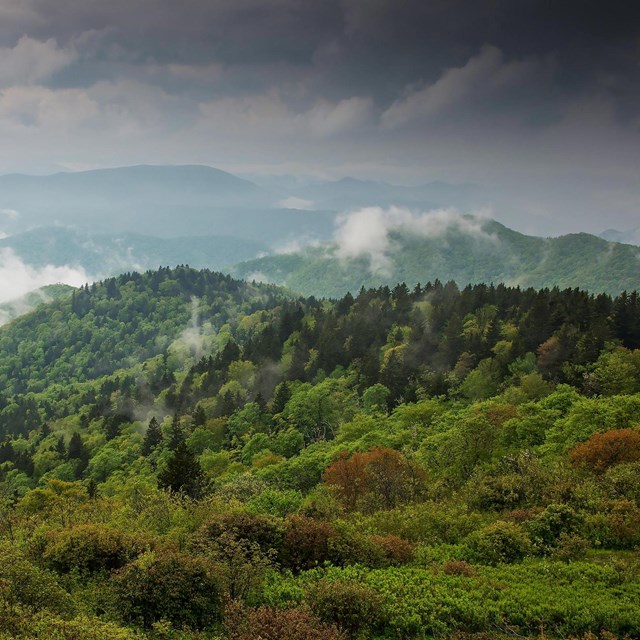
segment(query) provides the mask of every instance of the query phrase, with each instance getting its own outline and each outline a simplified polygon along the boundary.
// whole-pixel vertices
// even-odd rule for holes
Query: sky
[[[325,179],[353,176],[411,185],[436,180],[476,183],[487,190],[489,207],[499,219],[527,232],[601,231],[609,226],[624,229],[640,226],[640,3],[625,1],[426,0],[0,0],[0,172],[42,173],[144,163],[165,164],[200,163],[251,176],[294,175]]]

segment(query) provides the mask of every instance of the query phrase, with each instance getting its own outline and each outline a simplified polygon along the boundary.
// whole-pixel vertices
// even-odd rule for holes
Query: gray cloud
[[[0,4],[0,121],[0,171],[43,171],[148,162],[179,163],[200,162],[238,171],[270,173],[292,172],[332,178],[347,174],[410,183],[432,180],[473,181],[495,189],[495,214],[530,231],[599,230],[605,206],[612,225],[626,226],[637,213],[638,189],[633,169],[640,164],[640,5],[617,0],[604,4],[590,0],[543,3],[539,1],[397,0],[327,0],[321,3],[304,0],[111,0],[5,0]]]

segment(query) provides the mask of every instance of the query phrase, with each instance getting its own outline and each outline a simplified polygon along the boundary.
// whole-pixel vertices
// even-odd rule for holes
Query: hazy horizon
[[[95,0],[6,0],[0,8],[0,133],[0,173],[36,174],[141,164],[202,164],[245,176],[330,180],[350,176],[399,184],[472,183],[487,191],[496,219],[527,232],[554,234],[580,230],[598,233],[608,227],[627,229],[637,226],[640,200],[636,169],[640,166],[640,8],[625,2],[565,2],[552,5],[532,0],[506,3],[453,1],[409,2],[338,0],[319,2],[242,0],[211,2],[192,0],[178,6],[163,0],[117,0],[106,5]]]

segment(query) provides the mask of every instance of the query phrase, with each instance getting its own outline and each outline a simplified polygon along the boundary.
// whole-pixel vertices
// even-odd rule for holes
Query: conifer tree
[[[283,380],[276,388],[271,404],[271,413],[274,415],[282,412],[291,397],[291,392],[287,382]]]
[[[158,486],[163,489],[181,493],[192,498],[198,498],[201,494],[204,481],[204,476],[198,460],[191,450],[188,447],[183,439],[178,445],[169,459],[166,466],[158,475]]]
[[[75,474],[78,479],[81,476],[87,467],[89,462],[89,453],[79,433],[75,432],[72,436],[67,447],[66,456],[69,461],[75,461]]]
[[[176,450],[179,444],[183,443],[185,439],[183,431],[179,423],[178,414],[175,412],[172,422],[169,434],[168,445],[167,443],[168,448],[172,451]]]
[[[159,423],[154,415],[150,421],[144,439],[142,447],[142,454],[145,456],[149,456],[162,440],[162,434]]]
[[[201,426],[205,425],[206,419],[206,414],[202,406],[198,404],[194,410],[192,416],[192,423],[194,427]]]

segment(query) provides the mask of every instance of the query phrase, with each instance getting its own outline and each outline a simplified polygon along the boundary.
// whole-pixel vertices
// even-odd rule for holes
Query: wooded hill
[[[363,286],[367,288],[405,282],[409,287],[437,278],[444,282],[454,280],[460,285],[483,283],[505,283],[512,286],[541,288],[558,286],[562,289],[578,287],[596,293],[605,292],[614,295],[640,287],[640,248],[608,241],[589,234],[572,234],[551,238],[543,238],[521,234],[495,221],[464,216],[459,220],[474,223],[473,233],[466,226],[453,223],[432,237],[398,230],[389,232],[389,248],[382,268],[366,254],[343,258],[337,244],[326,244],[283,255],[268,256],[238,264],[231,272],[233,276],[276,283],[307,295],[341,297],[348,291],[355,293]]]
[[[460,288],[452,282],[364,289],[336,300],[296,297],[273,286],[247,284],[219,274],[180,267],[124,275],[78,290],[71,299],[54,302],[0,329],[1,412],[0,501],[0,638],[179,639],[452,638],[574,638],[606,640],[640,635],[638,547],[640,540],[640,302],[636,293],[592,295],[577,289],[524,289],[482,284]]]

